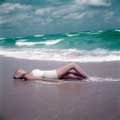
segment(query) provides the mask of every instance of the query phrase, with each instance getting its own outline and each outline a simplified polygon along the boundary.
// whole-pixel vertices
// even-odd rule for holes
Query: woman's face
[[[22,69],[19,69],[15,72],[14,77],[17,78],[21,78],[23,75],[24,73],[25,75],[26,71]]]

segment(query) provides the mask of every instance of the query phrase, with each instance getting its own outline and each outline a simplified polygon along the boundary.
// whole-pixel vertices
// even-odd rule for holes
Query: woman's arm
[[[52,79],[46,78],[35,77],[30,73],[27,74],[23,77],[28,80],[38,80],[50,82],[63,82],[63,80],[62,80],[56,79],[58,80],[54,79],[56,80]]]

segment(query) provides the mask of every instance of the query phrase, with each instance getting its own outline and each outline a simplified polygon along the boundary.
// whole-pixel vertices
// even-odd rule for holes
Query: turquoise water
[[[0,47],[1,55],[5,55],[15,57],[17,57],[21,56],[21,58],[26,58],[28,57],[32,59],[37,59],[56,60],[63,60],[67,61],[69,60],[87,62],[87,59],[90,58],[92,62],[93,61],[97,61],[97,59],[103,59],[100,61],[104,61],[119,60],[120,48],[120,30],[106,30],[108,31],[103,31],[89,32],[91,31],[85,32],[63,33],[62,34],[42,35],[34,35],[24,36],[9,38],[0,38]]]
[[[26,47],[33,48],[42,48],[51,49],[49,48],[56,49],[68,49],[73,48],[81,50],[91,50],[99,48],[103,49],[112,50],[120,50],[120,31],[115,30],[111,30],[109,31],[105,31],[89,32],[85,32],[67,33],[62,34],[44,35],[32,35],[23,37],[9,38],[0,38],[0,47],[8,48],[13,47],[17,48],[21,47],[26,48]]]

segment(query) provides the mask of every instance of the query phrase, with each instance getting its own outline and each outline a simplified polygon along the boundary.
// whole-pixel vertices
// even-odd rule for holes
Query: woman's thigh
[[[56,69],[59,79],[60,78],[67,74],[73,67],[72,64],[69,64],[62,66]]]

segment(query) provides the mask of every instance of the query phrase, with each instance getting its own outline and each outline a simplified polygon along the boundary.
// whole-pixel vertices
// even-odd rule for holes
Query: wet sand
[[[120,81],[100,82],[74,81],[61,84],[45,84],[37,81],[35,82],[31,81],[13,80],[12,77],[13,72],[18,68],[23,68],[27,70],[30,70],[34,68],[49,69],[56,68],[66,63],[62,62],[35,61],[29,60],[21,60],[10,58],[2,57],[1,55],[0,60],[0,120],[120,120]],[[91,76],[106,77],[110,77],[120,79],[120,62],[109,62],[107,63],[84,63],[80,64],[83,69]]]

